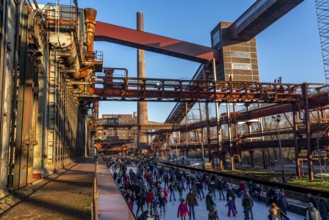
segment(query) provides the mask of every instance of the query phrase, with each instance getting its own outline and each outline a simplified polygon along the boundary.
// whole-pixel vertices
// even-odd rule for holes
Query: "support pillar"
[[[250,156],[250,164],[251,168],[254,168],[254,156],[253,158],[254,151],[250,150],[249,152]]]
[[[234,157],[233,147],[232,138],[232,131],[231,124],[232,120],[231,122],[230,112],[230,108],[229,103],[226,103],[227,113],[227,121],[228,129],[229,145],[229,152],[230,156],[231,170],[233,171],[235,170]]]
[[[237,160],[241,165],[241,152],[239,148],[239,143],[238,130],[236,116],[236,103],[233,103],[233,120],[232,120],[234,124],[234,128],[235,144],[235,151],[237,156]]]
[[[186,158],[188,154],[187,151],[188,153],[189,144],[189,140],[188,125],[188,119],[189,121],[188,113],[189,109],[188,108],[188,104],[186,101],[185,106],[185,130],[186,128],[185,135],[186,135],[185,137],[186,149],[185,147],[186,154]]]
[[[297,110],[296,109],[297,107],[295,103],[293,105],[293,123],[294,139],[295,153],[296,175],[299,178],[301,178],[301,166],[299,158],[299,147],[298,140],[299,142],[298,128],[299,130],[298,126],[297,122],[298,122]]]
[[[205,154],[204,149],[204,135],[203,128],[201,128],[201,148],[202,154],[201,154],[202,156],[202,160],[204,166],[204,152]],[[202,122],[202,106],[200,102],[199,103],[199,108],[200,118],[200,122]]]
[[[312,152],[311,137],[310,120],[310,116],[308,98],[308,84],[306,83],[304,83],[302,88],[303,90],[303,96],[305,107],[304,106],[305,116],[305,122],[306,134],[307,152],[308,170],[309,180],[312,181],[314,180],[314,176],[313,161]]]
[[[34,56],[32,51],[29,47],[30,42],[29,39],[29,31],[32,21],[28,14],[29,9],[27,4],[21,4],[21,20],[20,20],[22,27],[21,34],[21,39],[20,51],[19,74],[18,97],[17,112],[16,139],[15,146],[15,162],[14,171],[13,188],[18,189],[24,187],[29,183],[32,182],[33,154],[33,141],[32,124],[34,91],[34,81],[33,77],[34,73]]]
[[[209,113],[209,104],[210,103],[206,102],[206,116],[207,132],[207,138],[208,154],[209,161],[210,163],[212,158],[211,155],[211,142],[210,131],[210,127],[209,122],[210,124]]]
[[[266,169],[268,168],[268,162],[266,152],[266,150],[264,149],[261,150],[262,154],[263,164],[263,168]]]

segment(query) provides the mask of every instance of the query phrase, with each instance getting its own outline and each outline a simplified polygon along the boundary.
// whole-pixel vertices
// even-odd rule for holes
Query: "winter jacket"
[[[329,205],[327,201],[324,199],[322,197],[319,201],[318,206],[319,204],[319,210],[318,210],[322,218],[325,220],[329,219]]]
[[[142,206],[145,204],[145,200],[143,196],[139,194],[138,194],[136,198],[137,204],[137,205],[141,207]]]
[[[169,186],[169,190],[172,192],[174,192],[176,187],[176,184],[175,183],[171,183]]]
[[[228,198],[231,197],[234,202],[235,198],[235,194],[232,189],[230,189],[227,191],[226,198],[228,202]]]
[[[195,182],[197,183],[195,184],[197,189],[199,190],[203,189],[203,188],[202,184],[198,181],[199,182]]]
[[[284,211],[288,210],[288,206],[289,206],[287,199],[285,196],[281,196],[279,200],[279,204],[278,205],[280,209]]]
[[[181,203],[178,208],[178,210],[177,217],[182,216],[187,216],[188,214],[188,208],[187,203]]]
[[[189,192],[186,197],[186,200],[189,206],[194,206],[198,204],[197,201],[196,195],[192,192]]]
[[[146,201],[147,203],[151,203],[154,199],[154,196],[152,192],[147,192],[146,195]]]
[[[165,206],[166,202],[167,204],[167,200],[164,196],[160,196],[162,197],[159,197],[159,205],[161,206]]]
[[[211,194],[207,194],[206,199],[206,203],[207,209],[209,212],[212,208],[212,207],[216,205],[213,200]]]
[[[314,207],[310,208],[312,207],[309,207],[306,212],[306,220],[320,220],[320,218],[318,210]]]
[[[166,188],[163,190],[164,196],[167,200],[168,194],[168,190]]]
[[[253,201],[251,197],[246,195],[246,196],[243,197],[242,202],[242,206],[245,207],[253,207]]]

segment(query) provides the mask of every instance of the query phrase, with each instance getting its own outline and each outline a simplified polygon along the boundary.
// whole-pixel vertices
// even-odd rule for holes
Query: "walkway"
[[[39,188],[36,192],[16,205],[3,215],[0,219],[4,220],[23,219],[45,219],[50,220],[54,219],[58,220],[91,219],[91,207],[93,200],[93,181],[95,169],[95,163],[92,159],[87,159],[81,162],[80,162],[62,174],[56,177],[47,184],[46,180],[42,180],[38,183],[32,186],[33,189]],[[39,189],[40,185],[44,184],[44,186]]]

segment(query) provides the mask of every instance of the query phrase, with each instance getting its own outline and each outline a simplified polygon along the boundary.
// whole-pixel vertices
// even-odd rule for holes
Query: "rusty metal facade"
[[[19,189],[26,186],[32,182],[65,167],[74,160],[76,155],[81,154],[86,149],[86,156],[93,155],[92,137],[95,133],[93,120],[98,114],[98,100],[80,102],[75,93],[88,89],[81,85],[70,84],[71,81],[89,81],[94,71],[102,67],[102,53],[94,52],[94,35],[96,20],[96,10],[88,9],[79,12],[75,5],[66,5],[48,4],[40,7],[35,0],[33,5],[29,2],[8,1],[7,5],[3,9],[4,14],[1,14],[1,28],[7,26],[1,32],[1,39],[2,45],[7,44],[6,51],[1,50],[0,57],[1,62],[7,64],[0,71],[2,89],[6,89],[5,93],[1,89],[1,123],[0,127],[1,135],[1,141],[0,188],[6,188]],[[2,120],[4,112],[6,120]]]

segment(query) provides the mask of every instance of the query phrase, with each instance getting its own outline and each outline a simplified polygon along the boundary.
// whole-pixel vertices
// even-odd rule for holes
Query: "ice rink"
[[[236,217],[230,216],[232,217],[228,217],[228,210],[226,206],[226,201],[221,200],[220,202],[218,195],[218,192],[216,192],[216,198],[212,198],[216,204],[217,209],[219,218],[219,220],[230,220],[228,219],[244,220],[243,208],[241,204],[241,198],[236,198],[236,204],[238,213],[237,213]],[[169,194],[168,197],[168,202],[166,205],[166,213],[159,216],[161,220],[169,220],[178,219],[177,216],[178,207],[180,202],[178,200],[178,192],[175,193],[176,201],[169,202]],[[267,216],[270,215],[268,211],[270,207],[267,206],[263,203],[258,202],[254,202],[253,212],[254,220],[268,220]],[[195,220],[208,220],[208,212],[206,208],[206,203],[204,198],[201,202],[199,199],[198,203],[199,205],[195,207]],[[303,220],[304,218],[303,216],[297,215],[293,213],[288,212],[288,215],[291,220]],[[135,215],[137,207],[136,204],[134,204],[134,211]],[[185,200],[187,192],[183,192],[183,197]],[[209,191],[205,190],[205,197],[208,192]],[[153,219],[152,217],[148,219]],[[223,193],[226,195],[226,192]]]

